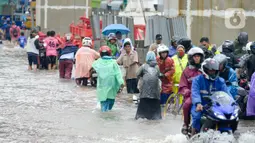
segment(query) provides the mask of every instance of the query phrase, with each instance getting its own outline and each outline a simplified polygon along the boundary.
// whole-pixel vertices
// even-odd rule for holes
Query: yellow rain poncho
[[[181,60],[178,56],[178,55],[173,56],[174,63],[175,67],[175,71],[173,79],[174,79],[174,84],[179,84],[180,82],[181,76],[183,71],[186,67],[188,62],[188,57],[186,53],[182,58]],[[176,93],[178,92],[178,87],[174,86],[173,87],[173,92]]]
[[[115,99],[116,96],[122,84],[124,84],[124,82],[122,76],[121,71],[115,59],[114,61],[111,57],[105,56],[104,56],[93,63],[92,67],[96,70],[98,76],[97,83],[97,97],[98,101],[105,101],[108,99]]]

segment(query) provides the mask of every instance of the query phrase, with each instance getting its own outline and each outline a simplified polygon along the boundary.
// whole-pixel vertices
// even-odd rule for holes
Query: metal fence
[[[145,57],[147,52],[150,45],[155,42],[155,38],[156,34],[161,34],[163,38],[162,40],[165,45],[170,46],[172,37],[177,37],[181,38],[183,37],[187,37],[186,30],[186,25],[184,17],[167,18],[162,16],[151,16],[146,18],[147,21],[146,26],[146,33],[143,47],[142,45],[141,45],[137,47],[137,50],[139,57],[140,64],[141,63],[145,62]]]
[[[187,37],[186,31],[185,20],[183,17],[169,18],[168,18],[161,16],[149,16],[151,17],[147,17],[145,42],[145,45],[143,46],[147,47],[153,43],[154,43],[156,34],[161,34],[163,38],[163,40],[162,40],[165,45],[169,46],[171,42],[171,38],[174,36],[180,37]]]

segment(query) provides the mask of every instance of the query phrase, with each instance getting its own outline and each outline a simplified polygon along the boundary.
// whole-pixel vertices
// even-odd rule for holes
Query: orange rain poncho
[[[81,47],[77,52],[75,57],[76,61],[76,67],[75,74],[75,78],[85,78],[83,77],[89,78],[90,76],[90,70],[92,67],[92,63],[97,59],[100,57],[99,53],[94,50],[89,48],[90,47]]]

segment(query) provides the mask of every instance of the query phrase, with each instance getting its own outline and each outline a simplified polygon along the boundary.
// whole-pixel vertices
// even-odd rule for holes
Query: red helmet
[[[110,48],[107,46],[101,46],[99,50],[100,55],[101,54],[107,52],[108,55],[111,56],[112,52]]]

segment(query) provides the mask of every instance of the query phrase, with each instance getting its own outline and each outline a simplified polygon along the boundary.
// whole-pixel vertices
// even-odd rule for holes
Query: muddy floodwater
[[[95,142],[102,143],[167,143],[184,143],[188,142],[185,136],[181,135],[180,131],[182,124],[182,119],[178,116],[176,117],[169,115],[165,117],[160,121],[134,120],[137,106],[132,101],[132,95],[128,95],[124,93],[118,95],[112,112],[106,113],[101,113],[97,107],[95,88],[89,87],[80,87],[76,86],[73,80],[60,80],[58,76],[58,71],[50,71],[42,70],[35,72],[27,71],[27,61],[26,52],[22,49],[14,48],[0,47],[0,140],[1,143],[55,143],[91,143]],[[255,122],[251,121],[241,121],[239,128],[235,136],[216,133],[207,134],[207,139],[209,136],[218,137],[211,142],[236,142],[255,143],[255,133],[251,130],[255,129]],[[209,142],[202,138],[193,142]]]

